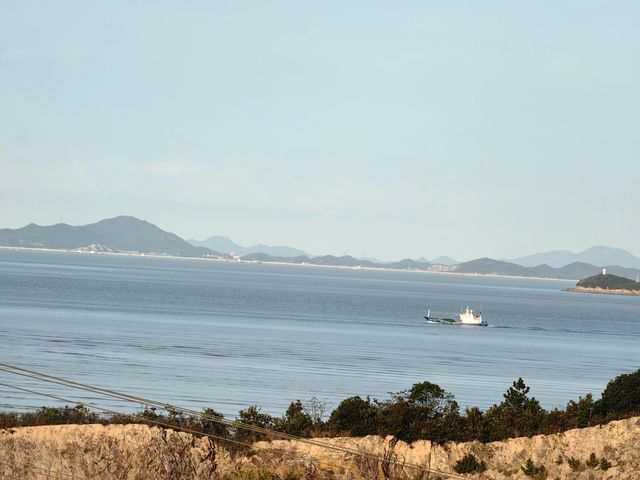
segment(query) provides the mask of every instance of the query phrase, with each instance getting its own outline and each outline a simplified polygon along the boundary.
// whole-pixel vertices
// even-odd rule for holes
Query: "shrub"
[[[34,412],[20,414],[20,420],[21,426],[57,425],[62,424],[82,424],[97,423],[99,418],[96,414],[91,412],[88,408],[82,405],[72,407],[67,406],[63,407],[42,407]]]
[[[21,421],[19,415],[15,413],[11,412],[0,412],[0,429],[5,429],[20,426]]]
[[[486,470],[486,463],[483,461],[478,462],[477,458],[472,454],[466,454],[463,458],[457,461],[453,468],[455,472],[460,474],[467,473],[471,473],[482,472]]]
[[[525,383],[521,377],[503,394],[504,399],[499,405],[495,405],[488,410],[485,416],[491,425],[493,440],[500,440],[508,437],[525,435],[530,436],[535,434],[540,430],[546,413],[537,400],[533,397],[528,396],[530,389]]]
[[[585,462],[586,466],[590,468],[594,468],[599,465],[599,461],[594,452],[592,452],[589,457]]]
[[[275,429],[282,432],[292,435],[301,436],[307,436],[313,427],[313,420],[310,415],[305,412],[301,400],[296,400],[290,404],[282,418],[277,420],[275,424]]]
[[[424,438],[440,443],[456,438],[461,425],[458,405],[453,396],[437,385],[429,382],[422,382],[413,385],[411,389],[392,394],[392,398],[387,401],[378,403],[380,410],[380,424],[379,433],[392,434],[395,438],[410,442],[419,439]]]
[[[270,429],[274,427],[275,421],[274,417],[268,414],[262,413],[260,408],[254,405],[240,411],[238,417],[238,421],[242,423],[264,428]],[[266,436],[262,434],[249,431],[243,428],[236,428],[236,440],[248,442],[266,439]]]
[[[600,461],[600,466],[601,470],[605,471],[609,469],[612,465],[607,459],[603,457]]]
[[[573,457],[570,457],[567,461],[571,469],[575,471],[580,469],[581,468],[581,464],[580,460]]]
[[[353,436],[363,436],[375,433],[378,428],[377,415],[377,406],[368,398],[365,400],[358,396],[354,396],[346,399],[341,402],[331,414],[327,424],[330,430],[336,433],[348,432]]]
[[[202,431],[203,433],[221,437],[226,437],[229,435],[229,431],[228,427],[219,421],[215,421],[214,419],[222,420],[224,418],[222,414],[210,408],[205,408],[201,411],[206,418],[200,417],[197,421],[195,426],[197,431]]]
[[[426,381],[420,383],[414,384],[408,392],[402,392],[395,395],[405,398],[409,402],[417,405],[429,411],[432,417],[443,417],[454,411],[458,412],[458,405],[451,393],[447,392],[439,386],[430,382]]]
[[[594,410],[594,402],[591,394],[588,394],[584,397],[579,397],[578,403],[572,400],[568,402],[565,410],[570,426],[579,428],[588,427]]]
[[[531,458],[529,458],[524,466],[521,466],[521,469],[525,475],[529,476],[537,480],[541,480],[546,479],[547,475],[547,470],[543,465],[537,466],[535,464]]]
[[[329,405],[327,401],[318,399],[318,398],[314,396],[304,404],[304,411],[311,417],[313,424],[314,428],[318,431],[322,430],[324,426],[324,416],[328,409]]]
[[[602,414],[617,414],[633,412],[640,410],[640,369],[633,373],[620,375],[608,383],[602,394],[602,398],[595,403],[594,408],[595,411]]]

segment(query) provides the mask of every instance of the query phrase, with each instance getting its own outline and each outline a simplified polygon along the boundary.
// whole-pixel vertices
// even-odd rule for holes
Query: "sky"
[[[640,8],[638,1],[405,1],[401,2],[201,1],[111,1],[107,2],[4,0],[0,4],[0,227],[18,228],[31,222],[85,224],[123,214],[139,217],[188,239],[224,235],[243,245],[259,243],[294,246],[314,254],[347,254],[385,259],[450,256],[461,261],[478,257],[511,258],[552,249],[579,251],[598,244],[624,248],[640,256]]]

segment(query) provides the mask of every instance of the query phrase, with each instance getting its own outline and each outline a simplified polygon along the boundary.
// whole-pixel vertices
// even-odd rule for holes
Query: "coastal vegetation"
[[[522,472],[527,476],[531,477],[536,480],[543,480],[547,478],[547,472],[546,468],[542,465],[536,465],[531,458],[528,458],[526,464],[521,467]]]
[[[327,404],[316,399],[306,403],[299,400],[293,401],[282,416],[273,416],[263,412],[257,405],[239,411],[237,422],[302,437],[331,437],[342,436],[391,435],[394,439],[409,442],[420,439],[427,439],[437,443],[473,441],[490,442],[514,437],[558,433],[571,429],[598,425],[640,414],[640,369],[632,373],[620,375],[608,383],[599,400],[594,400],[591,394],[569,401],[564,409],[545,410],[536,398],[529,395],[530,390],[521,377],[504,393],[502,401],[485,410],[475,407],[461,410],[453,395],[437,385],[427,381],[414,384],[410,389],[392,394],[389,399],[381,400],[354,396],[341,401],[325,420],[324,415]],[[27,426],[94,423],[113,424],[145,423],[185,430],[248,443],[269,438],[266,433],[228,427],[210,419],[222,416],[214,410],[205,408],[206,419],[193,417],[176,412],[162,413],[153,408],[147,408],[138,413],[118,414],[109,416],[99,415],[83,405],[58,408],[43,407],[34,412],[0,412],[0,429]],[[604,459],[589,459],[587,465],[598,464],[604,469],[608,462]],[[576,459],[568,459],[571,468],[579,468],[582,462]]]
[[[631,279],[611,274],[599,274],[580,280],[575,286],[579,288],[613,290],[623,290],[636,291],[640,292],[640,283]]]
[[[570,478],[637,480],[637,466],[640,459],[640,426],[636,417],[596,427],[575,430],[562,434],[516,438],[484,445],[474,442],[452,442],[442,445],[422,441],[409,444],[379,436],[312,439],[311,443],[285,440],[258,443],[239,449],[231,449],[231,443],[172,429],[164,429],[145,424],[111,425],[60,425],[0,430],[0,478],[71,478],[101,480],[132,478],[165,478],[175,480],[286,480],[390,479],[405,480],[457,478],[477,478],[500,480],[511,478],[551,479]],[[594,467],[593,457],[601,461]],[[569,458],[576,468],[571,468]]]
[[[485,471],[487,468],[486,464],[483,460],[479,461],[473,454],[466,454],[464,457],[456,462],[453,468],[456,473],[479,473]]]

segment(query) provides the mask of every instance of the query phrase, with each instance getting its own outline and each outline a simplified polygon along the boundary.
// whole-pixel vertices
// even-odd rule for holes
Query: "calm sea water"
[[[461,405],[486,407],[499,401],[512,381],[522,376],[545,407],[564,406],[568,400],[590,392],[598,395],[611,377],[640,368],[640,297],[608,296],[563,292],[574,282],[305,267],[223,263],[214,261],[0,250],[0,329],[1,361],[197,409],[208,406],[232,416],[247,405],[258,404],[268,413],[281,414],[291,400],[318,397],[335,407],[340,400],[353,395],[383,397],[427,379],[453,393]],[[423,317],[429,304],[434,314],[451,315],[467,305],[482,309],[490,328],[426,325]],[[28,408],[57,402],[0,387],[0,408]],[[0,381],[82,399],[98,399],[0,372]],[[99,399],[100,405],[133,411],[138,407]]]

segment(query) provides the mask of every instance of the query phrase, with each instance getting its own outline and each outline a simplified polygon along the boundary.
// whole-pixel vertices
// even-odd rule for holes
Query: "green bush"
[[[605,471],[609,469],[612,465],[607,459],[603,457],[600,461],[600,466],[601,470]]]
[[[543,424],[546,413],[538,401],[533,397],[528,396],[530,389],[525,383],[521,377],[503,394],[504,400],[498,405],[492,406],[486,413],[485,417],[490,424],[492,432],[491,440],[500,440],[511,437],[518,436],[531,436],[539,432]]]
[[[389,435],[408,442],[420,439],[428,439],[435,443],[473,441],[487,442],[525,435],[560,433],[572,428],[602,424],[614,419],[627,418],[640,412],[640,370],[633,373],[621,375],[609,382],[600,400],[594,402],[591,394],[568,402],[565,409],[544,410],[536,399],[528,395],[530,390],[521,377],[503,394],[503,401],[484,411],[472,406],[461,413],[453,395],[437,385],[427,381],[413,384],[410,389],[393,394],[386,401],[356,396],[345,399],[334,409],[327,422],[323,420],[326,403],[313,398],[307,405],[297,400],[291,403],[283,416],[277,417],[261,412],[259,407],[251,406],[239,412],[236,421],[299,436],[344,436]],[[250,432],[236,426],[227,427],[217,420],[223,416],[211,409],[202,410],[208,418],[186,415],[178,411],[150,408],[138,413],[125,413],[112,416],[99,416],[83,406],[67,407],[62,408],[44,407],[34,412],[22,413],[0,412],[0,429],[43,425],[102,423],[122,424],[139,423],[191,430],[199,434],[229,437],[246,443],[271,438],[271,434]],[[591,457],[584,462],[573,459],[573,470],[602,466],[603,462]]]
[[[465,473],[477,473],[485,471],[487,467],[485,462],[483,461],[478,462],[477,458],[472,454],[466,454],[463,458],[457,461],[453,468],[456,473],[464,474]]]
[[[275,425],[276,419],[268,414],[262,413],[260,407],[253,405],[245,409],[239,411],[238,421],[244,424],[248,424],[262,428],[272,429]],[[237,440],[245,442],[249,442],[267,439],[266,435],[260,433],[252,432],[243,428],[237,428],[236,435]]]
[[[437,385],[430,382],[422,382],[413,385],[409,390],[393,393],[390,400],[378,403],[380,420],[378,433],[392,435],[396,438],[408,442],[426,438],[439,443],[458,437],[461,423],[458,405],[453,396]]]
[[[567,462],[572,470],[576,471],[580,469],[581,469],[581,462],[580,460],[573,457],[570,457]]]
[[[569,427],[581,428],[589,426],[594,410],[594,405],[595,405],[592,394],[587,394],[584,398],[580,396],[578,402],[572,401],[574,400],[569,401],[566,407],[565,412],[567,418],[568,426]]]
[[[165,413],[160,412],[154,407],[150,408],[146,408],[141,412],[134,414],[118,414],[110,418],[108,422],[114,424],[121,424],[144,423],[151,425],[157,425],[161,427],[172,427],[178,429],[182,429],[206,435],[212,435],[218,437],[225,437],[229,436],[229,428],[215,419],[223,420],[223,415],[210,408],[203,408],[202,413],[206,418],[186,415],[177,411],[170,409]]]
[[[276,430],[292,435],[301,436],[308,436],[314,426],[312,417],[305,412],[301,400],[296,400],[290,404],[286,411],[284,416],[280,419],[276,420],[275,425]]]
[[[598,466],[599,462],[599,461],[594,452],[592,452],[589,457],[585,462],[585,465],[590,468],[594,468]]]
[[[17,413],[9,412],[0,412],[0,429],[6,429],[21,426],[21,421],[20,417]]]
[[[212,420],[215,419],[223,420],[223,415],[220,413],[210,408],[203,408],[202,413],[208,418],[200,418],[196,419],[195,430],[208,434],[220,437],[227,437],[229,434],[229,430],[227,426],[217,421]]]
[[[602,398],[595,403],[594,408],[595,411],[602,414],[616,414],[631,413],[640,411],[640,369],[632,373],[620,375],[608,383],[602,394]]]
[[[525,475],[529,476],[537,480],[542,480],[547,478],[547,470],[543,465],[537,466],[535,464],[531,458],[529,458],[524,466],[521,466],[521,469]]]
[[[342,434],[346,432],[352,436],[365,436],[371,434],[376,433],[378,429],[378,412],[377,405],[368,398],[365,400],[358,396],[354,396],[346,399],[341,402],[331,414],[327,424],[330,431],[335,433]]]
[[[19,415],[21,426],[57,425],[64,424],[83,424],[98,423],[99,417],[82,404],[74,407],[64,406],[66,407],[42,407],[32,413],[24,413]]]

